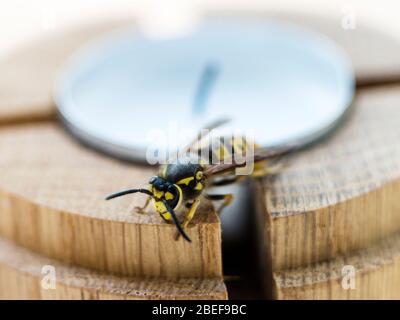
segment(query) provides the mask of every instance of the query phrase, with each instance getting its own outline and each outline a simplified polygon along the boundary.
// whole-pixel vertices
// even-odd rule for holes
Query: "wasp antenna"
[[[130,190],[126,190],[114,193],[110,195],[109,195],[104,199],[106,200],[110,200],[119,197],[129,194],[136,193],[142,193],[146,194],[150,196],[154,196],[153,195],[149,190],[145,189],[128,189]]]
[[[168,211],[171,215],[174,222],[178,231],[183,237],[183,238],[189,242],[192,242],[188,235],[186,234],[177,218],[175,213],[171,206],[164,200],[163,201],[163,202]]]

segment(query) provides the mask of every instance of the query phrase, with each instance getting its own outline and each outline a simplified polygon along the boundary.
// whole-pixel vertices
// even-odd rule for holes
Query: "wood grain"
[[[144,199],[141,195],[129,196],[108,202],[104,200],[105,195],[118,190],[144,185],[155,172],[147,167],[133,166],[110,159],[81,146],[56,124],[26,124],[22,126],[3,127],[0,131],[0,213],[0,234],[5,237],[27,248],[62,261],[99,270],[131,276],[197,277],[201,278],[222,276],[221,249],[221,234],[219,220],[211,208],[207,205],[200,209],[188,231],[193,243],[182,240],[175,242],[174,237],[176,230],[174,225],[166,224],[154,211],[149,215],[134,214],[134,207],[143,203]]]
[[[265,195],[263,203],[259,208],[259,214],[264,218],[262,223],[267,256],[273,270],[282,270],[304,266],[348,254],[356,250],[370,246],[400,230],[400,204],[398,197],[400,190],[400,129],[399,125],[400,113],[400,86],[390,88],[361,91],[357,96],[353,112],[344,126],[323,143],[295,155],[280,175],[266,179],[257,191]]]
[[[111,299],[166,299],[170,300],[181,299],[227,299],[226,287],[220,278],[202,279],[198,278],[171,280],[172,279],[121,277],[95,272],[87,269],[70,266],[31,252],[0,238],[0,299]],[[41,269],[45,266],[51,266],[55,272],[56,280],[54,289],[42,285],[42,283],[49,284],[45,281],[46,269]]]
[[[281,271],[275,272],[273,276],[274,282],[274,289],[273,294],[275,299],[314,299],[318,300],[331,299],[400,299],[400,232],[370,247],[354,253],[346,257],[338,257],[332,260],[316,264],[312,266],[285,271]],[[353,266],[355,271],[354,284],[354,290],[342,285],[342,280],[346,285],[349,273],[341,271],[346,266]]]

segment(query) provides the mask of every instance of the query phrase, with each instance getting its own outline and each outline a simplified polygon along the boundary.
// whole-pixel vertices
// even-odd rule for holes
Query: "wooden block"
[[[155,172],[152,168],[129,165],[106,157],[81,146],[56,124],[42,123],[17,126],[7,126],[0,129],[0,234],[5,237],[25,247],[37,252],[62,261],[99,270],[131,276],[196,277],[202,278],[222,276],[221,249],[221,233],[219,219],[209,206],[201,208],[187,231],[193,243],[186,242],[182,238],[178,241],[173,240],[176,230],[174,225],[165,223],[156,213],[145,215],[134,213],[134,207],[143,204],[145,198],[141,195],[128,196],[108,202],[103,199],[108,194],[122,189],[145,185]]]
[[[134,299],[227,299],[227,293],[223,281],[219,278],[207,279],[193,278],[173,280],[148,278],[119,277],[96,272],[91,270],[67,265],[31,252],[0,238],[0,299]],[[52,282],[49,271],[49,265],[55,273],[55,288],[51,289]]]
[[[400,232],[384,240],[369,248],[358,251],[346,257],[339,257],[330,261],[303,268],[275,272],[273,276],[274,284],[273,297],[277,299],[314,299],[318,300],[327,299],[400,299]],[[350,271],[349,266],[355,268]],[[354,280],[350,280],[354,273]],[[342,268],[346,266],[346,270]]]
[[[343,255],[348,255],[356,250],[368,247],[400,230],[400,203],[398,195],[400,191],[400,132],[399,128],[400,110],[400,86],[362,91],[357,96],[353,110],[347,122],[331,137],[322,143],[295,155],[280,175],[266,179],[262,186],[258,185],[258,193],[265,195],[259,204],[260,225],[266,245],[264,253],[273,271],[307,266]]]

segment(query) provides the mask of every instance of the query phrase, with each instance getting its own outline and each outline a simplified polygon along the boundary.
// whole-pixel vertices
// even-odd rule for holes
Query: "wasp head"
[[[176,185],[158,176],[154,176],[149,180],[149,184],[151,188],[151,191],[155,199],[158,200],[164,199],[168,201],[171,201],[171,204],[174,208],[176,203],[179,199],[180,194]]]

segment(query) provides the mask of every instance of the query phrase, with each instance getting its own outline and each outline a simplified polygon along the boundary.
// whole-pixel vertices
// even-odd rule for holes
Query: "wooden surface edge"
[[[265,216],[265,229],[270,231],[267,240],[271,244],[272,270],[276,271],[305,266],[341,255],[347,255],[356,250],[368,247],[400,230],[400,204],[398,200],[400,189],[400,152],[398,119],[400,115],[400,85],[361,91],[357,94],[354,107],[346,122],[336,132],[321,143],[296,153],[288,161],[287,167],[278,175],[266,178],[263,182],[264,189],[258,189],[257,194],[264,195],[264,208],[261,208]]]
[[[0,239],[0,299],[7,299],[173,299],[227,299],[226,288],[221,277],[205,279],[181,279],[173,280],[154,278],[121,277],[101,273],[82,268],[67,265],[31,252],[8,241]]]
[[[156,212],[149,207],[146,214],[138,214],[134,208],[143,204],[144,197],[139,195],[108,201],[104,200],[105,195],[122,189],[145,185],[150,177],[155,173],[153,168],[131,165],[106,157],[80,145],[54,123],[0,128],[0,172],[0,235],[36,252],[68,263],[127,276],[158,276],[175,278],[184,277],[208,278],[222,275],[221,248],[221,229],[219,219],[208,202],[201,206],[187,231],[192,240],[190,244],[182,238],[175,242],[176,228],[173,224],[166,224]]]
[[[340,255],[349,254],[354,251],[365,248],[399,230],[398,214],[400,207],[397,196],[400,189],[400,179],[385,184],[378,188],[364,194],[336,204],[302,214],[283,217],[270,217],[269,222],[273,270],[279,270],[304,266],[330,259]]]
[[[192,238],[192,244],[182,240],[174,241],[176,231],[173,225],[166,224],[150,225],[115,221],[73,214],[38,204],[8,192],[0,191],[0,235],[26,248],[55,259],[80,266],[127,276],[157,276],[173,278],[190,277],[196,277],[205,278],[222,276],[221,239],[220,223],[196,224],[188,229],[188,233]]]
[[[360,250],[349,256],[343,256],[326,262],[318,263],[308,267],[273,272],[273,297],[276,299],[400,299],[400,233],[397,233],[379,242],[368,248]]]

